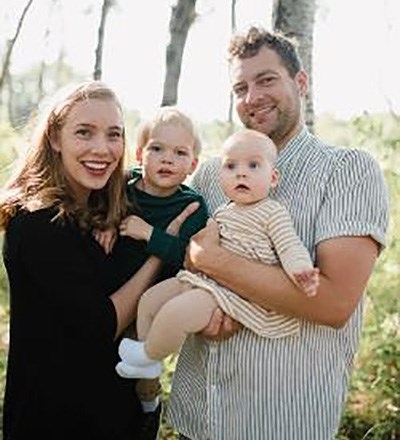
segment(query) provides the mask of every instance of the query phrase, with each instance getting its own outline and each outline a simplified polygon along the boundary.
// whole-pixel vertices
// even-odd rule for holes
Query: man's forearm
[[[220,247],[215,247],[212,251],[207,253],[207,258],[203,258],[198,261],[198,269],[205,273],[216,281],[248,300],[257,304],[266,309],[272,309],[279,313],[338,328],[344,325],[348,318],[350,311],[354,310],[355,304],[349,304],[345,296],[341,296],[333,282],[321,272],[320,277],[320,283],[317,295],[312,297],[305,295],[289,278],[280,266],[276,265],[272,266],[250,260],[232,253]]]

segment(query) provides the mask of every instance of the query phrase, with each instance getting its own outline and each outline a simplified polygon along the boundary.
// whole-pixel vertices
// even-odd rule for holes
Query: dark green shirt
[[[205,226],[208,218],[208,212],[206,204],[202,196],[188,186],[182,184],[173,195],[165,197],[154,196],[138,189],[135,185],[142,176],[140,169],[136,168],[130,171],[127,187],[128,200],[138,206],[139,212],[132,212],[142,218],[154,228],[149,242],[127,239],[133,242],[132,248],[134,253],[133,257],[138,269],[151,254],[159,257],[165,264],[161,279],[173,276],[182,267],[186,248],[192,235],[193,235]],[[172,236],[165,231],[170,222],[180,214],[186,206],[197,200],[201,205],[182,225],[178,236]]]

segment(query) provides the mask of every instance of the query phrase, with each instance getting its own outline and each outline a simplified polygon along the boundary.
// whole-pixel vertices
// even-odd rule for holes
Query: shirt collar
[[[290,161],[292,157],[296,155],[301,150],[303,153],[305,148],[307,148],[310,143],[308,142],[311,136],[311,134],[305,125],[301,130],[299,134],[292,138],[280,152],[278,156],[277,163],[277,167],[284,165]]]

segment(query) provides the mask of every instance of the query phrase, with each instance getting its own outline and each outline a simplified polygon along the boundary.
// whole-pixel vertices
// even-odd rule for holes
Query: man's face
[[[230,66],[231,80],[238,115],[245,126],[261,132],[267,135],[274,141],[278,148],[282,148],[301,128],[301,98],[307,92],[307,74],[303,71],[299,71],[293,79],[274,50],[262,47],[258,53],[253,57],[241,59],[237,58],[233,59]]]

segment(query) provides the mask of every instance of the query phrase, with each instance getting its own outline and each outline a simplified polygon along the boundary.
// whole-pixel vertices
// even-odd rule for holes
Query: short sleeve
[[[388,192],[382,171],[375,160],[368,153],[352,149],[340,151],[337,165],[328,182],[326,192],[316,224],[316,243],[331,238],[341,236],[371,236],[382,248],[385,244],[385,236],[388,224]]]

